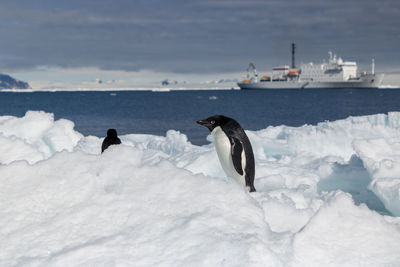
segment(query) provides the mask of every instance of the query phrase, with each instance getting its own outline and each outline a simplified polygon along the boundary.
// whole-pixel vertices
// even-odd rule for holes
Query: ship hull
[[[331,81],[327,82],[311,81],[298,80],[294,81],[266,81],[260,82],[238,83],[238,85],[241,89],[246,90],[251,89],[255,90],[274,89],[363,89],[367,88],[374,89],[378,88],[381,84],[383,80],[383,74],[370,74],[360,78],[359,80],[339,81]]]

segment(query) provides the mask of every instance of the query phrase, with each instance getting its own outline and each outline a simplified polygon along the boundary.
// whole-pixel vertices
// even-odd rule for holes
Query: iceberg
[[[256,131],[246,131],[254,149],[256,165],[255,193],[250,193],[234,180],[226,177],[220,165],[213,145],[197,146],[190,143],[185,134],[170,129],[165,136],[130,134],[119,136],[123,144],[110,147],[101,155],[102,137],[85,136],[74,130],[74,122],[65,119],[55,120],[53,114],[40,111],[29,111],[22,117],[0,116],[0,266],[296,266],[397,266],[400,260],[400,112],[363,116],[299,127],[278,126]]]

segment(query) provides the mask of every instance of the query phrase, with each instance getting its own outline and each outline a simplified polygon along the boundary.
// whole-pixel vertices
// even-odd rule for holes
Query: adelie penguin
[[[108,129],[107,132],[107,137],[103,140],[102,147],[102,153],[111,145],[121,144],[121,142],[117,135],[117,131],[114,129]]]
[[[222,167],[227,176],[235,179],[243,184],[248,188],[250,192],[255,192],[256,190],[254,186],[255,168],[254,156],[251,144],[242,127],[235,120],[222,115],[215,115],[206,119],[197,121],[197,123],[208,128],[211,132],[214,138],[214,144]]]

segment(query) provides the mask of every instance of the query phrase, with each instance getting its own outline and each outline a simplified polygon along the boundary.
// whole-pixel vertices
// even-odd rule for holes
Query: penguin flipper
[[[231,154],[234,167],[238,174],[243,175],[242,160],[242,156],[243,146],[242,142],[238,139],[234,137],[229,137],[229,138],[231,145]]]

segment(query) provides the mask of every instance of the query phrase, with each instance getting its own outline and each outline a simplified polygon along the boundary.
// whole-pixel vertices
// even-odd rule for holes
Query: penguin
[[[233,178],[246,186],[250,192],[255,192],[256,190],[254,186],[255,166],[254,156],[251,144],[243,129],[238,122],[231,118],[221,115],[215,115],[206,119],[197,121],[197,123],[208,128],[213,136],[215,148],[222,167],[227,176]]]
[[[102,147],[102,153],[111,145],[121,144],[121,142],[117,135],[117,131],[114,129],[108,129],[107,132],[107,137],[103,140]]]

